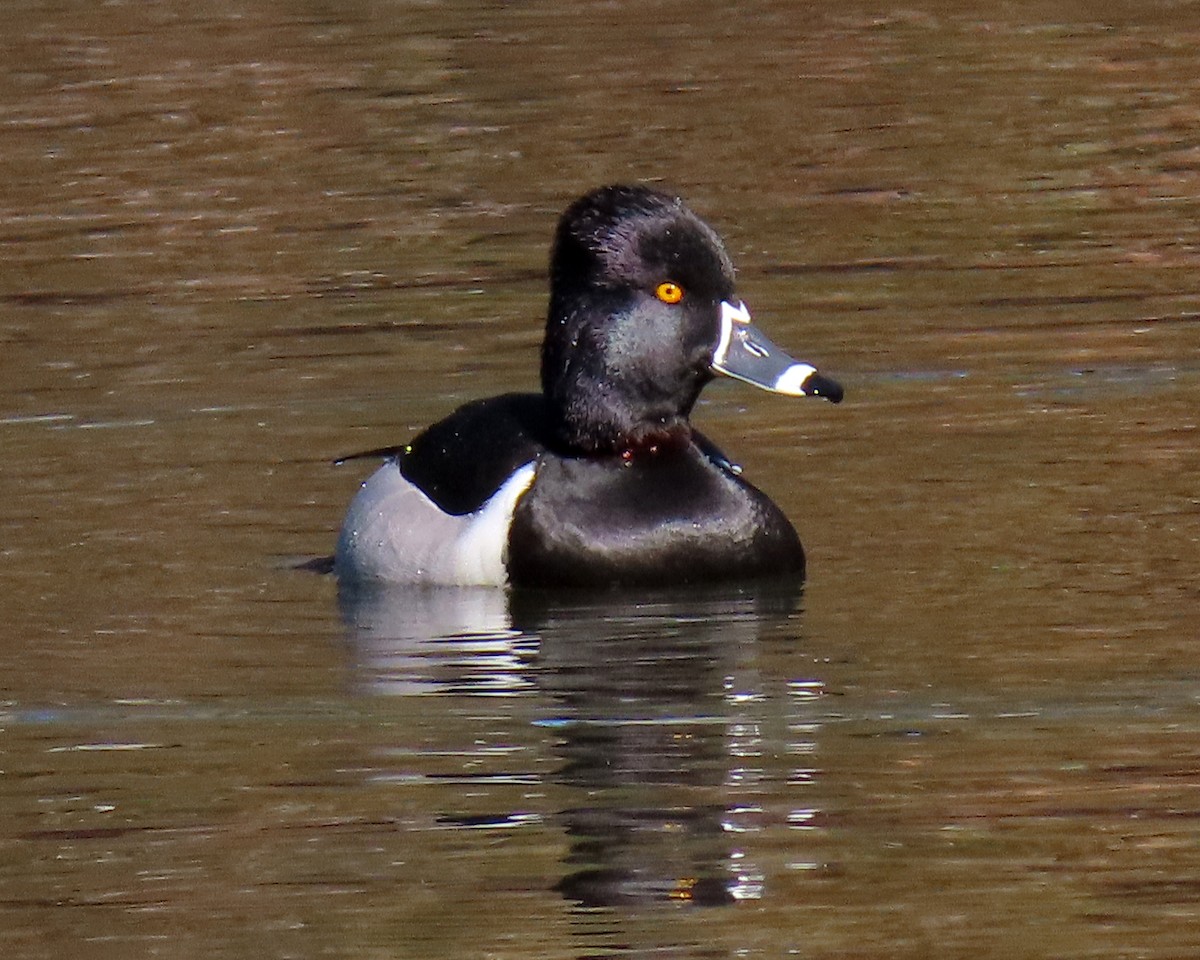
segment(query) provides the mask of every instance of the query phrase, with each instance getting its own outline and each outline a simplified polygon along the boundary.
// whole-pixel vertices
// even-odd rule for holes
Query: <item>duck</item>
[[[332,565],[340,583],[523,588],[650,587],[783,578],[804,580],[806,560],[800,537],[779,506],[741,475],[743,471],[689,421],[701,390],[717,376],[729,377],[781,395],[842,401],[843,387],[808,363],[795,360],[758,330],[737,294],[732,261],[719,235],[677,196],[641,185],[612,185],[593,190],[571,203],[559,219],[551,248],[548,315],[541,352],[541,392],[505,394],[468,402],[405,444],[354,456],[383,457],[383,464],[361,484],[344,517]]]

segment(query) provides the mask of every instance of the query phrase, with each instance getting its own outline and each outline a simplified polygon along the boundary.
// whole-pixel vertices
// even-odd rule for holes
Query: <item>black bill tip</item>
[[[812,396],[822,397],[836,404],[842,401],[844,394],[843,388],[838,382],[814,371],[806,380],[804,384],[804,390],[807,395]]]

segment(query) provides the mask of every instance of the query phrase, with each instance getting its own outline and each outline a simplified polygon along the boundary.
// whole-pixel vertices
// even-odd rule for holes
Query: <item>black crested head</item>
[[[688,435],[688,416],[702,387],[712,378],[711,359],[719,334],[721,301],[733,299],[734,269],[718,235],[675,197],[640,186],[608,186],[585,195],[570,206],[559,221],[551,257],[551,296],[542,359],[542,383],[560,440],[570,448],[596,454],[621,452]]]

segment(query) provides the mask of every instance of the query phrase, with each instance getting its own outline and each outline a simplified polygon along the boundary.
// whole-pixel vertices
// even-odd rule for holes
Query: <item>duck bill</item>
[[[795,360],[775,344],[753,325],[749,312],[743,303],[732,304],[725,300],[721,304],[720,337],[711,366],[715,371],[767,390],[792,396],[818,396],[837,403],[843,399],[843,389],[837,382],[822,375],[811,365]]]

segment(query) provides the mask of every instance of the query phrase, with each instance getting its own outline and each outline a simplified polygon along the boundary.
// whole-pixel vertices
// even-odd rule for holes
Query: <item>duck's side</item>
[[[507,581],[508,536],[516,504],[534,480],[537,458],[545,450],[546,422],[543,397],[535,394],[510,394],[470,403],[431,427],[403,448],[389,451],[383,465],[362,484],[345,516],[334,557],[334,570],[342,580],[451,585],[504,585]]]
[[[462,410],[431,428],[386,462],[363,483],[345,518],[335,557],[335,571],[346,580],[449,585],[540,586],[660,585],[803,575],[805,559],[799,536],[779,507],[741,476],[702,435],[682,436],[678,443],[622,456],[579,457],[553,451],[526,434],[517,434],[497,399]],[[474,432],[483,430],[494,445],[507,435],[512,444],[486,455],[468,442]]]
[[[343,581],[452,585],[503,585],[508,582],[506,565],[507,537],[516,503],[532,481],[535,467],[532,463],[523,466],[477,511],[463,515],[446,514],[418,487],[404,477],[397,460],[389,460],[362,484],[348,511],[340,534],[334,560],[334,571]]]

